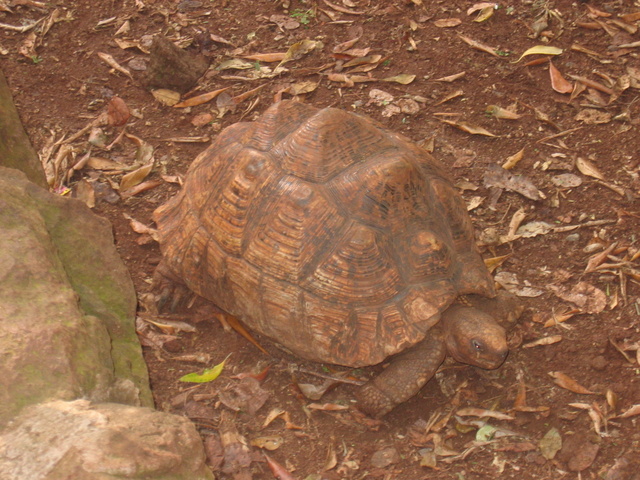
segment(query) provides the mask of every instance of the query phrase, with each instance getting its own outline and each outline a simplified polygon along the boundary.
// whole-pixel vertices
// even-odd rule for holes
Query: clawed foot
[[[174,312],[179,305],[189,296],[190,292],[188,288],[181,281],[162,261],[156,269],[153,276],[152,289],[155,299],[158,311],[161,312],[168,306],[169,312]]]

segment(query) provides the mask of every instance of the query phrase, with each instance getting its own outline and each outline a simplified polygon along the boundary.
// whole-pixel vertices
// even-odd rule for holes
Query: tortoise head
[[[454,305],[444,312],[441,321],[444,332],[444,338],[448,353],[457,361],[487,369],[493,369],[499,367],[504,361],[508,353],[505,329],[498,324],[491,316],[475,308],[458,305]]]

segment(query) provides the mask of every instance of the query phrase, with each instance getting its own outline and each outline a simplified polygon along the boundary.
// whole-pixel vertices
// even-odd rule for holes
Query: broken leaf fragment
[[[538,54],[547,55],[559,55],[563,53],[563,51],[561,48],[545,45],[539,45],[532,47],[525,51],[516,61],[511,63],[518,63],[526,56]]]
[[[544,458],[551,460],[555,457],[558,452],[562,447],[562,439],[559,431],[555,428],[551,428],[544,436],[540,441],[539,444],[540,451]]]
[[[496,105],[489,105],[486,110],[487,114],[496,117],[494,118],[505,119],[516,120],[521,118],[521,115],[504,108],[500,107]]]
[[[318,41],[314,41],[309,39],[305,39],[301,41],[293,44],[289,48],[284,57],[278,65],[279,67],[288,62],[296,60],[301,58],[305,55],[317,48],[321,49],[323,46],[322,42]]]
[[[250,440],[250,444],[259,448],[272,451],[280,447],[284,442],[283,437],[275,435],[277,436],[264,436],[255,438]]]
[[[156,100],[165,105],[170,106],[175,106],[180,100],[180,93],[172,90],[166,89],[158,89],[150,91]]]
[[[226,362],[230,355],[230,353],[222,362],[209,369],[205,369],[200,373],[193,372],[185,375],[178,380],[182,382],[195,383],[207,383],[212,381],[216,379],[222,372],[224,368]]]

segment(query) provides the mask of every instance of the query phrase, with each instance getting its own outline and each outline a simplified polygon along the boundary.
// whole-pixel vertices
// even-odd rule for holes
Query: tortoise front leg
[[[424,340],[406,351],[392,358],[390,364],[384,371],[361,387],[356,394],[359,409],[368,414],[375,417],[381,417],[416,394],[434,375],[446,356],[446,347],[439,334],[435,334],[432,329]]]

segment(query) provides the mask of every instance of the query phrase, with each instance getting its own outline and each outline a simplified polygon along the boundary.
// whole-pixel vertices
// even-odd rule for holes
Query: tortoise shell
[[[493,297],[493,283],[474,242],[473,228],[464,203],[438,162],[425,150],[367,118],[333,108],[318,109],[295,101],[283,101],[271,107],[254,123],[239,123],[226,128],[209,148],[199,155],[190,168],[182,191],[153,213],[158,226],[164,265],[193,291],[243,321],[248,327],[267,336],[303,358],[355,367],[372,365],[419,342],[458,295],[472,293]]]

